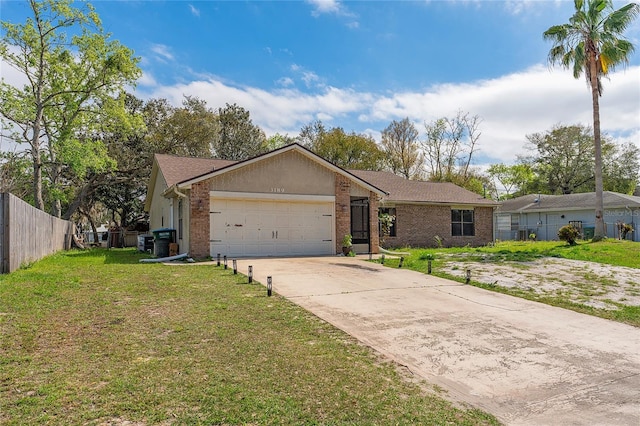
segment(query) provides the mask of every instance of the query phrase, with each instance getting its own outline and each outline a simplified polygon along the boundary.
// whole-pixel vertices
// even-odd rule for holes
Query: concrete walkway
[[[493,414],[508,425],[640,425],[640,329],[582,314],[488,291],[412,271],[389,268],[359,259],[340,257],[315,258],[245,259],[238,262],[240,272],[247,273],[247,265],[253,265],[254,279],[266,284],[268,276],[272,276],[274,290],[381,353],[406,366],[416,375],[444,388],[452,399],[470,404]]]

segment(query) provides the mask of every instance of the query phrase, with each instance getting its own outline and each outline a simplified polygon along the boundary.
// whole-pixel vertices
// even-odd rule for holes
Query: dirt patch
[[[539,295],[562,297],[573,302],[602,309],[617,310],[621,305],[640,306],[640,270],[632,268],[612,266],[589,262],[556,258],[544,258],[526,262],[517,262],[509,261],[486,263],[468,260],[457,256],[444,264],[442,271],[455,276],[464,276],[467,269],[471,270],[472,280],[482,283],[534,292]]]

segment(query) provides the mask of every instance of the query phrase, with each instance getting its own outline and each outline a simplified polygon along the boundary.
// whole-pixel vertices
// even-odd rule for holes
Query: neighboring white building
[[[592,237],[595,224],[595,192],[563,195],[528,195],[504,201],[496,211],[494,218],[495,240],[527,240],[531,234],[535,234],[537,240],[558,240],[557,234],[560,227],[572,223],[582,229],[585,240]],[[606,191],[604,191],[604,215],[606,236],[610,238],[619,238],[619,223],[631,224],[634,230],[627,235],[627,239],[638,242],[640,237],[640,197]]]

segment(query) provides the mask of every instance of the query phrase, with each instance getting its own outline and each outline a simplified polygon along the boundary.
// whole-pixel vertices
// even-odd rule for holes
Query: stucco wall
[[[383,247],[397,248],[404,247],[432,247],[436,246],[435,236],[442,238],[442,243],[445,247],[466,246],[464,245],[478,246],[487,244],[493,240],[493,209],[489,207],[478,207],[474,208],[475,224],[475,236],[467,237],[451,236],[451,206],[398,204],[394,206],[396,210],[396,237],[386,237]]]

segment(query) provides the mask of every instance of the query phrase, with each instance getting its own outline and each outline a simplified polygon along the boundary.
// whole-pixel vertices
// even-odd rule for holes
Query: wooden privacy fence
[[[35,261],[61,250],[70,248],[73,234],[73,222],[59,219],[39,210],[10,193],[0,193],[0,247],[1,273],[9,273],[19,268],[24,264]]]

